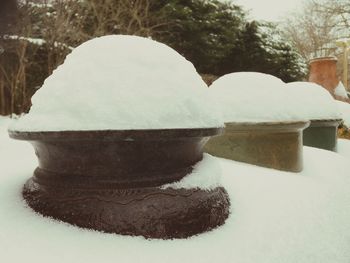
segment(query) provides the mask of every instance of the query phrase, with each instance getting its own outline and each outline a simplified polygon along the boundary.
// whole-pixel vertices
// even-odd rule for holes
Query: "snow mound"
[[[349,159],[350,159],[350,140],[346,139],[341,139],[340,137],[337,142],[337,153],[338,153],[343,156]]]
[[[290,99],[294,101],[295,106],[303,117],[310,120],[323,119],[340,119],[341,115],[336,102],[328,91],[321,86],[315,83],[298,81],[299,82],[291,82],[284,85],[287,87],[290,94]]]
[[[222,262],[269,263],[350,263],[349,241],[350,237],[350,179],[348,169],[349,160],[335,153],[309,147],[304,147],[304,171],[298,174],[279,171],[208,156],[220,163],[222,171],[222,183],[230,196],[232,212],[224,225],[210,232],[186,239],[174,240],[147,240],[141,237],[132,237],[102,233],[82,229],[38,215],[26,206],[21,196],[21,190],[26,179],[30,177],[37,163],[33,149],[29,143],[9,139],[6,130],[0,119],[0,164],[1,168],[0,187],[0,262],[59,263],[125,262],[129,263],[144,262],[188,263],[199,262],[203,263]]]
[[[210,155],[205,153],[202,160],[194,166],[192,173],[189,174],[179,181],[177,182],[164,185],[160,188],[165,189],[169,188],[178,189],[190,189],[197,188],[205,190],[211,190],[217,187],[222,186],[221,180],[221,176],[222,172],[218,159]]]
[[[349,128],[350,128],[350,104],[345,102],[339,101],[336,100],[337,107],[341,114],[341,118],[342,118],[345,125]]]
[[[11,121],[10,116],[0,116],[0,132],[6,129],[7,129],[8,126]]]
[[[32,106],[29,113],[13,124],[9,129],[23,131],[54,131],[71,130],[150,129],[215,127],[224,126],[220,116],[215,107],[208,97],[208,88],[196,71],[193,65],[173,49],[161,43],[142,37],[122,35],[110,35],[89,40],[76,48],[66,57],[65,62],[54,71],[45,81],[42,88],[38,90],[32,98]]]
[[[334,94],[336,95],[344,98],[348,98],[347,92],[342,82],[340,81],[336,88],[335,87]]]
[[[294,100],[291,100],[289,93],[283,88],[285,84],[282,80],[271,75],[255,72],[237,72],[229,74],[223,76],[218,79],[210,86],[209,90],[214,99],[221,107],[225,122],[265,122],[288,121],[300,121],[305,119],[295,107]]]

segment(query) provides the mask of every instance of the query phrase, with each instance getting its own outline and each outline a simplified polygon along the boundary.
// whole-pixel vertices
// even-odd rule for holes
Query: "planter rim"
[[[222,134],[224,129],[223,127],[216,127],[212,128],[193,128],[159,129],[122,130],[81,130],[77,131],[73,130],[65,131],[20,131],[10,130],[8,131],[10,138],[21,140],[34,141],[59,141],[72,140],[76,141],[81,140],[95,140],[97,139],[103,141],[123,141],[146,140],[154,140],[199,137],[207,137],[215,135]]]
[[[332,56],[328,56],[324,57],[321,57],[313,58],[309,60],[309,64],[317,61],[338,61],[338,59],[336,57]]]
[[[225,123],[227,129],[234,132],[248,131],[263,132],[267,132],[271,131],[278,132],[287,132],[295,130],[301,130],[309,126],[310,125],[310,121],[294,121],[296,122],[287,121],[285,122],[280,121],[276,122],[231,122]]]
[[[340,125],[343,120],[341,119],[311,119],[310,122],[310,127],[324,127],[335,126]]]

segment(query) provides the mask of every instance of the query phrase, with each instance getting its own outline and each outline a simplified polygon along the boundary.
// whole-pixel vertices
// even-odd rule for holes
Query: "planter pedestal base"
[[[205,151],[212,155],[237,161],[244,162],[260,166],[276,169],[294,172],[299,172],[303,169],[302,146],[302,130],[310,124],[306,122],[273,122],[269,123],[226,123],[225,131],[223,135],[214,137],[209,140],[205,146]]]
[[[198,189],[162,189],[158,187],[153,187],[129,189],[85,189],[53,188],[40,186],[33,179],[29,179],[25,185],[23,191],[24,198],[32,209],[42,214],[83,228],[87,228],[109,233],[115,233],[125,235],[139,235],[149,238],[184,238],[210,230],[224,223],[229,214],[229,200],[228,195],[224,188],[218,187],[210,191],[206,191]]]
[[[332,151],[336,151],[337,147],[337,131],[338,127],[341,122],[341,119],[325,119],[323,120],[311,120],[310,126],[303,131],[303,144],[306,146],[314,147],[318,148]]]

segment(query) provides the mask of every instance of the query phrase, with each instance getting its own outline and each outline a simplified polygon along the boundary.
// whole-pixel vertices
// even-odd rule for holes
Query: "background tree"
[[[17,17],[17,1],[15,0],[2,0],[0,3],[0,34],[5,34],[15,26],[16,19]]]
[[[286,36],[302,56],[307,61],[313,58],[328,56],[334,56],[338,58],[337,68],[338,76],[344,75],[343,74],[344,49],[337,47],[336,42],[339,39],[345,38],[346,39],[350,38],[350,0],[307,0],[301,12],[296,12],[287,18],[283,26],[283,30]]]
[[[153,30],[146,22],[149,0],[122,1],[106,0],[89,0],[85,1],[75,0],[51,0],[49,1],[20,1],[18,7],[18,17],[16,26],[12,26],[11,30],[3,31],[0,36],[1,44],[4,51],[0,58],[0,114],[5,115],[13,113],[19,114],[28,110],[31,104],[30,99],[33,94],[42,84],[44,80],[57,66],[61,64],[66,56],[74,47],[91,38],[107,34],[128,34],[132,33],[147,36]]]
[[[5,51],[0,57],[0,114],[20,113],[28,110],[30,106],[30,98],[37,88],[41,86],[44,80],[64,59],[68,53],[81,43],[95,37],[111,34],[130,34],[152,38],[167,44],[175,49],[193,63],[200,73],[214,74],[218,76],[235,71],[258,71],[272,74],[286,81],[298,80],[302,78],[305,72],[300,57],[286,41],[281,38],[281,33],[271,24],[263,24],[253,21],[249,23],[242,8],[233,4],[214,0],[74,0],[38,0],[36,1],[20,1],[16,7],[18,14],[18,24],[14,30],[1,33],[0,37]]]
[[[255,21],[246,24],[240,35],[240,44],[232,47],[231,51],[228,56],[226,56],[221,65],[220,73],[225,74],[234,71],[256,71],[271,74],[276,76],[287,82],[303,79],[307,72],[305,61],[288,42],[274,24],[270,23],[259,23]]]
[[[338,51],[334,43],[336,39],[350,37],[350,0],[339,0],[335,1],[331,0],[307,0],[301,12],[292,14],[286,20],[283,27],[286,36],[293,44],[301,55],[308,61],[311,57],[334,55]]]
[[[166,1],[157,1],[158,3],[153,10],[156,16],[162,17],[164,21],[162,30],[154,35],[154,38],[171,46],[193,63],[199,72],[204,73],[219,74],[219,65],[228,54],[233,46],[240,45],[240,35],[245,23],[245,15],[242,9],[238,6],[228,3],[223,3],[218,1],[188,0],[187,1],[181,0]]]
[[[236,71],[258,71],[272,74],[281,78],[286,81],[301,79],[305,76],[305,65],[304,60],[300,57],[292,46],[288,44],[286,39],[282,39],[282,35],[273,24],[263,24],[255,21],[251,22],[247,21],[245,12],[238,6],[231,3],[225,3],[217,1],[186,1],[177,0],[173,1],[160,1],[156,9],[166,20],[164,29],[164,33],[154,35],[155,38],[173,47],[193,63],[199,72],[220,75]]]

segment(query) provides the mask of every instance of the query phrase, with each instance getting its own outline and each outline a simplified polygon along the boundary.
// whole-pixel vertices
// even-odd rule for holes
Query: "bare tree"
[[[64,59],[71,50],[83,42],[94,37],[110,34],[129,34],[150,37],[161,25],[158,19],[154,19],[150,14],[151,0],[46,0],[26,1],[19,1],[19,10],[20,16],[18,26],[12,32],[0,33],[0,39],[4,44],[4,53],[0,57],[0,114],[20,113],[28,110],[30,105],[30,98],[37,87],[41,85],[43,81]]]
[[[350,20],[350,1],[348,0],[339,0],[335,1],[331,0],[326,0],[318,1],[312,0],[312,3],[320,14],[326,14],[333,17],[335,22],[335,23],[333,27],[334,33],[339,34],[337,35],[349,34]]]
[[[292,42],[305,59],[309,59],[313,57],[320,56],[334,55],[336,53],[337,49],[334,42],[338,38],[350,36],[349,27],[350,10],[348,6],[350,2],[349,0],[330,1],[331,0],[318,1],[310,0],[305,3],[302,13],[295,13],[286,19],[283,27],[286,35]]]
[[[28,16],[16,11],[16,16],[10,16],[12,21],[6,29],[1,32],[1,42],[4,52],[0,56],[0,114],[7,114],[15,112],[24,108],[26,103],[26,69],[28,64],[27,53],[28,41],[14,41],[17,36],[18,33],[22,34],[24,32],[28,30]],[[10,40],[10,42],[5,43],[5,39]],[[7,35],[12,33],[17,34],[15,35]],[[15,6],[11,5],[12,9]]]
[[[338,59],[337,69],[340,76],[343,72],[343,65],[344,49],[337,47],[336,40],[343,38],[350,38],[350,0],[307,0],[301,13],[295,13],[286,19],[284,26],[284,30],[286,35],[298,50],[303,57],[308,60],[315,57],[328,56],[336,56]]]

